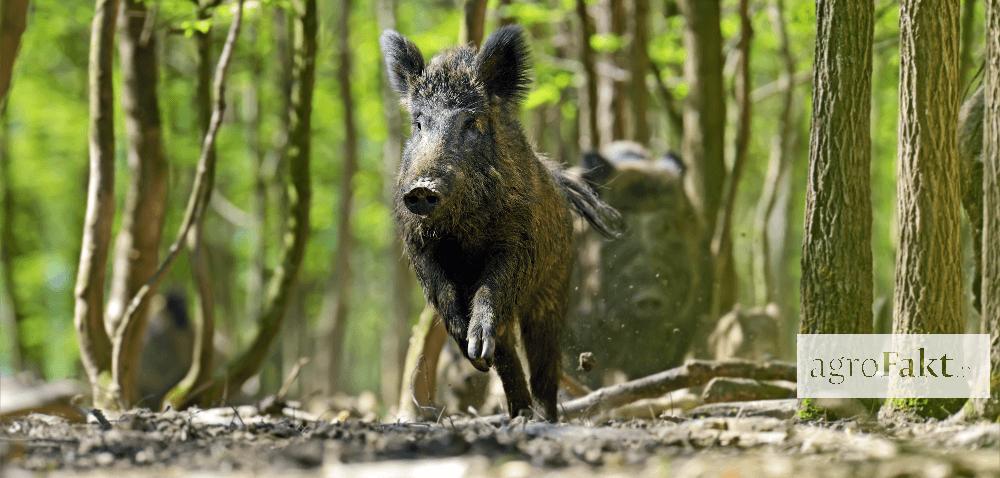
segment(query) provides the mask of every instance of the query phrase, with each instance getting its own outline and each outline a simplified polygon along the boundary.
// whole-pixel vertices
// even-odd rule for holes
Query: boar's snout
[[[440,203],[442,198],[440,193],[429,187],[421,185],[413,187],[403,195],[403,201],[408,210],[417,215],[422,216],[429,216]]]
[[[659,316],[665,313],[665,302],[662,296],[662,292],[654,290],[642,290],[633,297],[633,303],[636,315],[640,317],[646,318]]]

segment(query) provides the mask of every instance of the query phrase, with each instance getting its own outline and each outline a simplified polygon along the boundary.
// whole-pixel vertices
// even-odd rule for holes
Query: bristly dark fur
[[[518,107],[529,85],[529,61],[527,44],[520,27],[510,25],[491,35],[480,51],[466,45],[442,52],[425,65],[418,48],[396,32],[384,32],[382,41],[389,76],[413,120],[411,135],[404,146],[394,201],[394,214],[405,248],[429,304],[433,306],[466,357],[481,372],[494,367],[503,384],[510,415],[532,410],[532,398],[541,406],[541,415],[550,420],[558,419],[556,404],[560,370],[559,338],[565,321],[570,272],[573,264],[573,208],[577,210],[606,234],[613,231],[614,213],[580,182],[570,180],[533,150],[518,119]],[[531,379],[525,380],[515,340],[519,330]],[[415,203],[423,198],[433,197],[434,203]]]

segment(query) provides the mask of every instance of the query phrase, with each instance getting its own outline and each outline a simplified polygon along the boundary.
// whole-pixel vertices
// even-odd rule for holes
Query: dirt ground
[[[933,477],[965,476],[1000,477],[1000,424],[943,422],[880,424],[876,422],[844,421],[818,424],[766,417],[668,418],[590,423],[583,421],[555,424],[488,418],[443,417],[438,423],[378,423],[352,419],[338,420],[296,418],[294,410],[277,417],[257,415],[252,407],[157,413],[137,411],[100,423],[72,424],[54,416],[34,415],[5,422],[0,430],[0,476],[33,476],[39,473],[80,476],[179,476],[224,474],[230,476],[386,476],[480,476],[505,477],[597,475],[601,476],[754,477],[784,476],[875,477],[916,476]]]

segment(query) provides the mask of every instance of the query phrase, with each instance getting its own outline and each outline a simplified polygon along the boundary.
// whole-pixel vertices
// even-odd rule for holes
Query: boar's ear
[[[583,170],[583,178],[591,187],[596,189],[600,186],[603,186],[611,177],[614,173],[615,169],[615,165],[601,154],[595,150],[584,153],[581,163]]]
[[[390,84],[395,91],[403,96],[407,95],[413,80],[422,74],[424,67],[424,60],[422,54],[416,45],[398,32],[391,30],[386,30],[381,34],[380,42],[387,69],[387,74]]]
[[[530,53],[521,27],[517,25],[508,25],[497,30],[485,41],[476,58],[475,71],[489,94],[505,99],[518,101],[524,97],[528,90],[529,83]]]

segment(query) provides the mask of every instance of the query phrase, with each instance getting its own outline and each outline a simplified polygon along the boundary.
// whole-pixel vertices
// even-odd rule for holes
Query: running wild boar
[[[537,410],[544,419],[557,421],[556,399],[560,373],[559,337],[565,320],[570,272],[573,262],[573,210],[608,238],[618,236],[619,217],[616,211],[602,202],[584,182],[566,175],[558,165],[543,158],[530,146],[518,118],[519,106],[529,88],[529,50],[520,26],[506,26],[493,33],[478,51],[467,45],[441,52],[427,64],[416,45],[395,31],[385,31],[380,39],[390,82],[412,117],[411,137],[406,142],[396,186],[394,216],[406,250],[429,303],[434,307],[467,359],[481,372],[495,366],[504,388],[509,414],[513,417]],[[526,381],[516,348],[518,334],[527,359],[529,376]],[[540,407],[532,408],[532,396]]]

